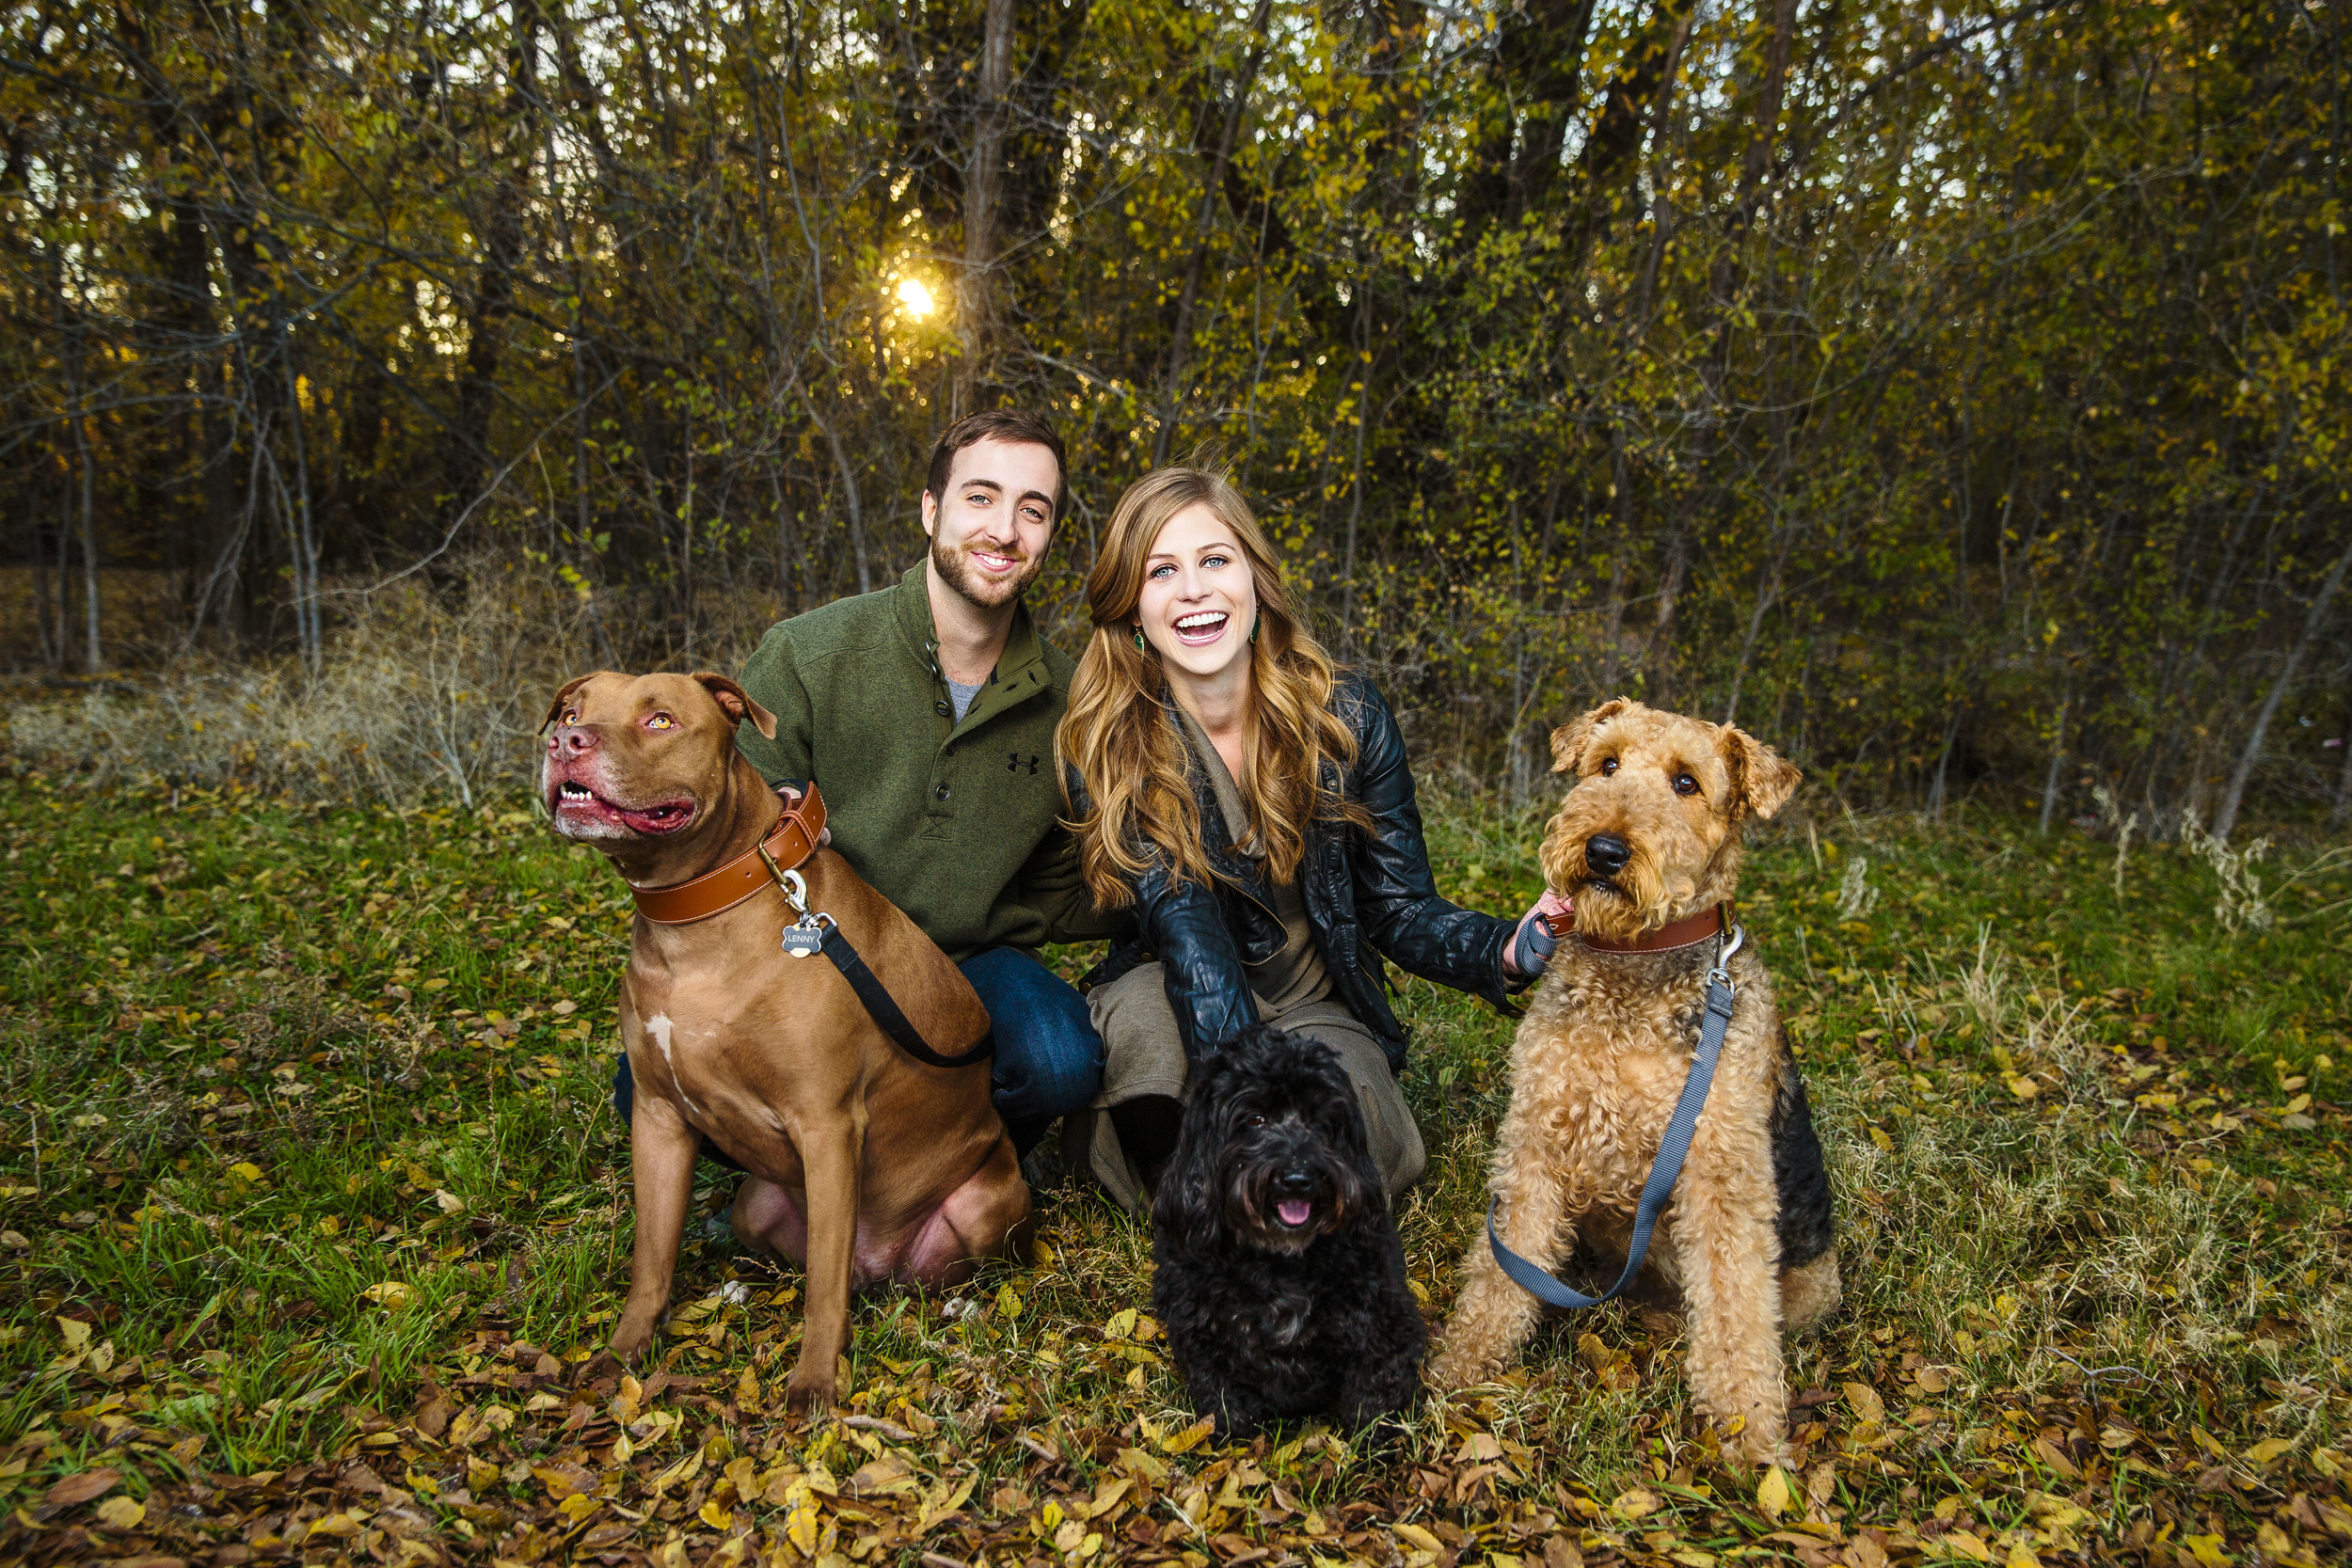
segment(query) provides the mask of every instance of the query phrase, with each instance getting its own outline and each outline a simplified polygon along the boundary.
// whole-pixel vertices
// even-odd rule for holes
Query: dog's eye
[[[1696,795],[1700,789],[1699,782],[1688,771],[1676,774],[1672,785],[1678,795],[1687,796]]]
[[[562,718],[562,722],[566,725],[576,724],[578,721],[578,709],[571,709],[565,711]]]
[[[1619,765],[1617,758],[1610,757],[1602,760],[1599,766],[1599,771],[1602,776],[1612,776],[1617,769]]]
[[[665,730],[674,726],[674,719],[665,713],[656,713],[646,721],[646,727],[655,730]]]
[[[1263,1127],[1266,1122],[1266,1117],[1260,1114],[1252,1114],[1245,1118],[1245,1125],[1251,1128]]]

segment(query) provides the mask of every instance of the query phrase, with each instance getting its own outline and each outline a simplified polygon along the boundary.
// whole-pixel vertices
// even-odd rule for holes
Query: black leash
[[[779,944],[787,957],[798,959],[820,951],[829,958],[858,998],[874,1022],[902,1050],[918,1061],[936,1068],[956,1069],[972,1065],[993,1055],[993,1030],[967,1051],[956,1056],[944,1055],[925,1041],[830,913],[808,909],[806,884],[799,871],[779,868],[771,860],[769,868],[800,918],[783,930]]]
[[[993,1031],[964,1053],[951,1057],[938,1053],[925,1041],[850,942],[836,922],[824,915],[820,948],[854,991],[876,1024],[904,1052],[925,1064],[941,1069],[958,1069],[987,1059],[993,1052]]]
[[[1571,1289],[1528,1259],[1504,1245],[1494,1223],[1500,1196],[1490,1203],[1487,1229],[1491,1250],[1499,1266],[1514,1282],[1550,1306],[1572,1310],[1592,1307],[1617,1297],[1631,1285],[1642,1267],[1657,1220],[1676,1187],[1716,1070],[1731,1015],[1736,990],[1727,974],[1727,961],[1744,942],[1742,930],[1735,924],[1708,975],[1706,1011],[1697,1049],[1638,1203],[1625,1266],[1617,1281],[1599,1296],[1589,1296]]]

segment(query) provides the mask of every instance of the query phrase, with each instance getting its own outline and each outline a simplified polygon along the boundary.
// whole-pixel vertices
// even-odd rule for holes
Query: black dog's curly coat
[[[1265,1421],[1331,1412],[1351,1431],[1403,1412],[1417,1397],[1427,1338],[1353,1087],[1330,1048],[1260,1025],[1199,1063],[1175,1152],[1160,1182],[1153,1209],[1153,1307],[1196,1411],[1216,1418],[1221,1437],[1248,1437]]]

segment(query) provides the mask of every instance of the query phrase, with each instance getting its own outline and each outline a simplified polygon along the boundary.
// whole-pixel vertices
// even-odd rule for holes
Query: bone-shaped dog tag
[[[794,924],[784,928],[780,944],[783,952],[788,957],[795,958],[806,958],[820,951],[823,932],[822,927],[813,922]]]

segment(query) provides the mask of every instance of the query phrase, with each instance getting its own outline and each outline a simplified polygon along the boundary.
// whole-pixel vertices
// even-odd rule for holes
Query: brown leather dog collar
[[[797,804],[788,806],[773,830],[756,847],[709,873],[669,887],[631,889],[637,912],[653,923],[670,925],[694,922],[725,911],[776,882],[775,873],[796,869],[815,854],[825,826],[826,810],[813,779]]]
[[[1730,899],[1714,908],[1638,936],[1627,942],[1613,942],[1583,933],[1576,933],[1584,945],[1596,951],[1613,954],[1658,953],[1692,946],[1729,932],[1736,923],[1736,908]],[[1562,931],[1548,914],[1544,921],[1552,929],[1556,941],[1575,931],[1573,925]]]

